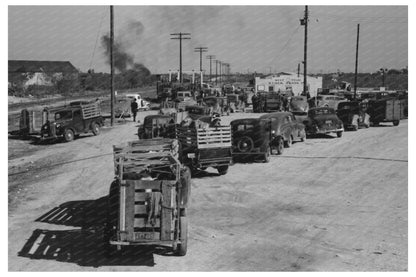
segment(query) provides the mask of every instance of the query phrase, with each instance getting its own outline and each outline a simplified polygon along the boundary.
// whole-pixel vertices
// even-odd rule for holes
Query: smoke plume
[[[150,73],[150,72],[145,66],[140,63],[135,62],[134,58],[134,54],[131,53],[131,49],[134,45],[141,37],[141,36],[144,31],[144,25],[140,21],[136,21],[131,20],[127,24],[126,28],[123,29],[117,39],[114,40],[113,47],[113,52],[114,66],[116,71],[117,69],[120,73],[130,69],[137,70]],[[110,64],[110,37],[109,33],[101,37],[101,43],[104,50],[104,55],[105,55],[107,64]]]

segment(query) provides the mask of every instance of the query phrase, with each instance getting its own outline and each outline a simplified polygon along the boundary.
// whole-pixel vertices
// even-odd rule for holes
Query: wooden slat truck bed
[[[113,197],[110,188],[110,207],[117,209],[116,233],[110,236],[109,245],[117,245],[169,243],[177,247],[179,255],[184,255],[186,251],[187,222],[185,216],[185,208],[181,202],[183,189],[189,185],[183,183],[181,175],[184,170],[177,158],[178,154],[178,145],[177,140],[169,139],[155,139],[151,140],[142,140],[129,142],[123,145],[113,146],[114,152],[114,160],[117,188],[117,197]],[[111,204],[112,199],[117,201],[116,205]]]
[[[220,126],[218,127],[200,128],[200,129],[185,127],[177,127],[177,133],[178,139],[181,144],[185,146],[197,147],[199,149],[213,148],[222,147],[231,147],[231,126]]]

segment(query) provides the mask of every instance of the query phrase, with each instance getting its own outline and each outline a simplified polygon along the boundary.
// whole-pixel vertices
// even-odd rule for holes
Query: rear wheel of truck
[[[228,165],[224,165],[222,166],[218,166],[217,169],[219,174],[221,175],[225,175],[228,171],[229,166]]]
[[[267,146],[266,151],[264,155],[263,161],[266,163],[268,163],[270,160],[271,151],[271,147],[269,146]]]
[[[187,252],[187,248],[188,232],[188,224],[187,217],[185,216],[181,216],[179,220],[180,220],[179,226],[180,224],[180,231],[179,229],[180,235],[179,233],[180,242],[177,247],[176,251],[176,255],[181,256],[185,256]]]
[[[110,187],[110,191],[108,196],[107,207],[107,215],[105,227],[104,229],[103,240],[105,247],[105,252],[106,256],[110,257],[117,253],[117,246],[110,244],[110,240],[116,233],[117,224],[118,220],[119,208],[118,202],[119,200],[119,186],[117,182],[113,181]]]
[[[99,127],[98,123],[94,122],[91,127],[92,132],[95,136],[99,135],[100,131],[100,127]]]
[[[336,133],[338,138],[341,138],[343,133],[342,131],[339,131]]]
[[[393,125],[396,126],[398,126],[400,122],[399,120],[395,120],[394,122],[393,120]]]
[[[66,129],[64,133],[64,140],[67,142],[73,141],[75,136],[73,131],[70,129]]]
[[[290,148],[292,144],[292,138],[290,134],[287,141],[285,141],[285,146],[288,148]]]
[[[284,143],[283,138],[281,138],[278,140],[277,149],[277,155],[279,155],[283,154],[284,148]]]

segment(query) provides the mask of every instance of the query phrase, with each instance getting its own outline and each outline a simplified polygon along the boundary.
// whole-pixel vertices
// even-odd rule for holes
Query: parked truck
[[[187,209],[190,196],[191,184],[191,176],[189,168],[181,164],[178,159],[178,144],[176,139],[151,139],[149,140],[132,141],[122,145],[113,146],[115,178],[110,187],[108,199],[107,218],[104,230],[104,240],[107,254],[112,255],[123,247],[154,244],[171,245],[174,253],[182,257],[187,253],[188,232]]]
[[[381,99],[375,100],[368,100],[368,107],[367,112],[370,116],[370,120],[376,127],[379,123],[384,122],[392,122],[394,126],[398,126],[400,122],[401,114],[401,105],[400,100],[396,99]]]
[[[63,107],[52,110],[45,111],[48,118],[40,130],[41,139],[45,140],[62,138],[67,142],[73,141],[75,137],[83,133],[92,132],[93,135],[98,135],[100,132],[100,127],[103,126],[103,117],[102,117],[99,103],[87,103],[82,102],[78,103],[73,103],[68,106]]]
[[[232,161],[231,148],[231,126],[220,126],[199,128],[198,126],[190,126],[181,126],[177,127],[177,136],[180,147],[180,158],[181,162],[189,167],[194,172],[199,169],[204,170],[209,167],[215,167],[220,175],[225,175]]]

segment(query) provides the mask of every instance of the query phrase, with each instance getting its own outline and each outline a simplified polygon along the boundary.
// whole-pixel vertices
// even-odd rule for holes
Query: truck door
[[[80,133],[85,131],[87,126],[85,126],[85,120],[83,120],[81,113],[81,109],[78,109],[73,111],[73,126],[75,130],[76,133]]]

